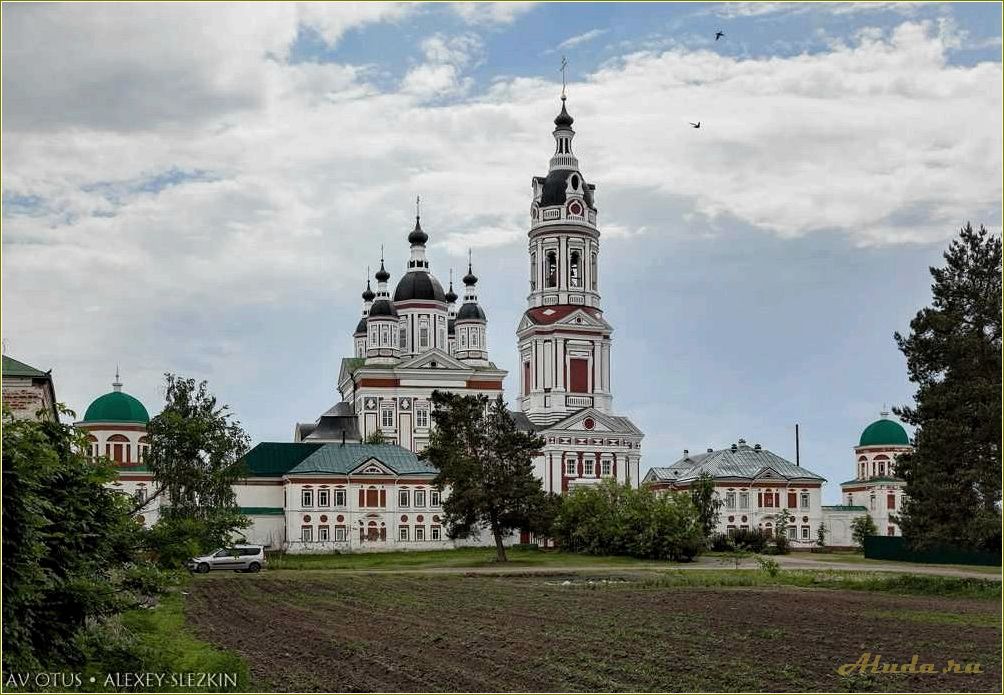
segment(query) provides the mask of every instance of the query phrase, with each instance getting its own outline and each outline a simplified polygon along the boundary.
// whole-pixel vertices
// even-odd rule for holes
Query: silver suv
[[[188,561],[187,565],[190,570],[200,573],[207,573],[213,570],[230,570],[240,572],[258,572],[265,566],[267,562],[263,546],[257,545],[233,545],[225,548],[221,548],[207,555],[193,558]]]

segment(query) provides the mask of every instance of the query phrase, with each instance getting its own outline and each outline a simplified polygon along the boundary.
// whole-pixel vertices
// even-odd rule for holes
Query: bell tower
[[[555,150],[550,160],[547,176],[533,176],[528,250],[530,261],[528,307],[518,329],[521,377],[520,400],[522,409],[534,424],[548,425],[584,408],[594,408],[609,413],[613,404],[610,389],[610,348],[612,328],[603,318],[599,288],[599,270],[600,232],[598,228],[594,185],[586,182],[572,148],[574,119],[567,110],[566,97],[562,93],[560,114],[554,119]]]

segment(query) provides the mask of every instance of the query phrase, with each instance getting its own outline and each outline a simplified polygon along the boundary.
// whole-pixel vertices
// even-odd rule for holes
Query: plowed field
[[[190,589],[185,615],[199,636],[247,658],[256,687],[280,691],[826,691],[1001,691],[1000,602],[791,587],[703,588],[652,586],[637,581],[585,584],[582,578],[531,577],[368,575],[304,572],[275,572],[271,574],[197,577]],[[938,668],[934,674],[837,674],[838,665],[856,662],[864,652],[881,655],[882,663],[908,663],[914,655]],[[981,673],[943,673],[949,659],[980,664]]]

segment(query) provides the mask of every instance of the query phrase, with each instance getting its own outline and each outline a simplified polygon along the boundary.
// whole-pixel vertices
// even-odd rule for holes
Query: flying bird
[[[699,120],[697,123],[689,122],[692,127],[695,128],[699,128],[701,127],[701,123]]]
[[[720,30],[717,30],[715,34],[715,40],[717,41],[721,38],[725,36],[724,32]]]

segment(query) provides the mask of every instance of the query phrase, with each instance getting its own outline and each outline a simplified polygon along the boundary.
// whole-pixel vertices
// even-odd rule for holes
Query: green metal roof
[[[22,377],[45,378],[50,378],[50,374],[2,354],[2,375],[5,377]]]
[[[254,516],[280,516],[284,515],[284,509],[281,507],[240,507],[240,512],[245,515]]]
[[[260,443],[250,450],[242,459],[250,477],[278,477],[284,475],[323,445],[319,443]]]
[[[438,472],[431,464],[419,460],[416,454],[395,444],[321,443],[290,442],[286,443],[259,443],[242,458],[250,477],[280,477],[287,474],[348,474],[370,459],[374,459],[397,474],[434,474]]]
[[[82,422],[117,422],[147,424],[150,418],[146,409],[139,400],[121,391],[113,391],[98,398],[89,405]]]
[[[909,438],[904,428],[897,422],[887,419],[880,419],[870,424],[861,434],[859,446],[894,445],[910,445]]]
[[[439,471],[429,463],[419,460],[416,454],[395,444],[330,443],[324,444],[290,471],[291,474],[304,474],[321,473],[344,474],[350,473],[368,460],[374,459],[398,474],[434,474]]]
[[[823,505],[822,509],[826,510],[835,511],[868,511],[865,506],[857,505]]]
[[[903,479],[894,477],[881,476],[844,481],[841,485],[868,483],[879,482],[898,482],[902,483],[905,482]]]
[[[785,479],[812,480],[825,481],[823,477],[803,467],[797,465],[764,448],[753,448],[744,442],[737,445],[735,449],[730,448],[703,453],[689,455],[667,467],[653,467],[645,477],[646,482],[662,481],[681,482],[693,482],[703,473],[709,473],[713,478],[753,479],[770,470]]]

